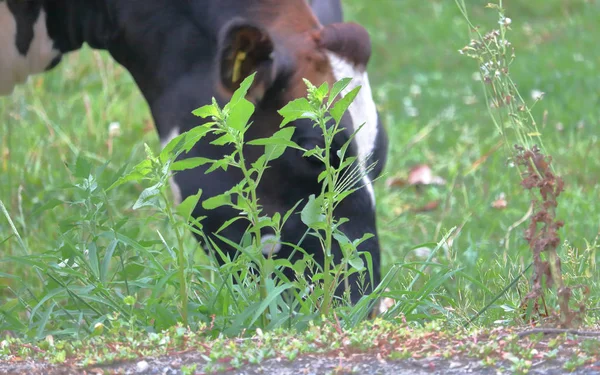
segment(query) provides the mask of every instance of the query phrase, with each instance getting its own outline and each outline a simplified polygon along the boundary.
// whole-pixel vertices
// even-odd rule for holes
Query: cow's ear
[[[242,20],[234,20],[225,26],[219,42],[218,62],[220,83],[229,96],[239,87],[242,81],[250,75],[256,72],[253,85],[248,93],[248,99],[257,102],[261,100],[264,94],[275,79],[274,44],[269,34],[266,30]]]
[[[371,42],[368,31],[360,25],[355,23],[345,22],[347,23],[336,23],[328,25],[321,29],[316,36],[317,43],[322,47],[334,53],[359,67],[366,68],[371,55]]]

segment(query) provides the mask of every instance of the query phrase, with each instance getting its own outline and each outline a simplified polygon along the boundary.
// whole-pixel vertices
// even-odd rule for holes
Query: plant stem
[[[188,326],[188,299],[186,273],[186,264],[185,253],[182,234],[173,215],[171,202],[166,195],[164,191],[162,191],[162,195],[163,199],[166,203],[166,212],[168,216],[168,219],[172,227],[175,228],[175,232],[177,239],[178,247],[177,251],[178,273],[180,284],[181,313],[184,326]]]
[[[319,124],[323,132],[325,140],[325,160],[324,160],[326,171],[326,190],[324,202],[326,206],[326,220],[324,252],[323,282],[324,286],[324,295],[323,306],[321,311],[323,315],[328,315],[331,306],[333,290],[335,281],[332,276],[330,268],[332,263],[332,253],[331,249],[332,245],[333,210],[334,206],[335,183],[333,174],[331,172],[331,154],[332,134],[335,134],[335,127],[330,134],[328,131],[322,115],[319,120]]]
[[[259,215],[257,203],[258,201],[256,192],[257,186],[246,166],[245,159],[243,153],[243,139],[236,139],[236,150],[239,157],[239,167],[242,172],[250,190],[250,197],[245,197],[246,202],[248,205],[248,215],[252,228],[256,229],[253,240],[255,249],[262,249],[262,241],[259,226]],[[265,264],[262,254],[256,257],[259,263],[258,265],[260,278],[260,285],[259,285],[261,300],[266,300],[268,295],[266,281],[268,276],[265,271]],[[268,323],[267,310],[265,310],[262,314],[261,318],[263,327],[266,327]]]

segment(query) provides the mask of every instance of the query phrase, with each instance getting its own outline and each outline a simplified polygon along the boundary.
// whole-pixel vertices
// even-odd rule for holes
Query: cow
[[[373,180],[380,175],[385,163],[387,140],[372,94],[366,69],[371,53],[370,39],[366,30],[357,24],[342,22],[341,0],[0,0],[0,95],[9,95],[17,84],[24,82],[28,76],[49,70],[60,64],[61,57],[80,48],[85,43],[96,49],[107,50],[115,60],[129,71],[148,104],[163,147],[172,138],[200,124],[199,119],[192,114],[193,109],[210,102],[213,97],[221,104],[225,103],[246,77],[255,73],[255,80],[247,95],[256,107],[251,126],[246,134],[247,140],[268,137],[278,130],[282,119],[278,112],[285,104],[306,94],[305,78],[317,85],[327,81],[330,85],[342,78],[349,77],[353,79],[343,94],[360,84],[362,88],[341,122],[345,130],[335,138],[333,147],[338,150],[363,123],[352,143],[348,154],[356,156],[362,165],[377,164],[360,183],[362,187],[350,195],[336,208],[335,216],[350,219],[339,228],[352,240],[369,233],[375,235],[360,245],[359,250],[370,253],[373,267],[371,276],[373,280],[360,288],[357,274],[351,275],[349,280],[351,301],[355,303],[366,293],[371,293],[380,280],[380,247],[377,234]],[[289,148],[281,157],[271,162],[257,190],[264,214],[284,213],[300,201],[321,192],[317,178],[324,168],[322,164],[302,155],[300,151]],[[206,165],[175,174],[172,188],[179,201],[202,190],[204,198],[221,194],[241,180],[242,174],[233,170],[217,170],[205,176]],[[297,260],[300,255],[282,243],[298,243],[307,229],[299,215],[292,215],[283,228],[281,237],[273,247],[276,256]],[[228,206],[206,211],[199,203],[192,213],[194,217],[206,216],[204,231],[213,233],[238,213]],[[304,118],[290,124],[296,128],[292,141],[306,148],[324,144],[320,130]],[[210,137],[201,141],[182,157],[202,157],[216,159],[228,152],[227,147],[212,145]],[[319,240],[308,235],[301,245],[321,265],[324,260]],[[247,226],[238,221],[219,234],[233,241],[240,241]],[[250,146],[244,150],[246,161],[253,162],[262,152],[262,147]],[[233,74],[235,55],[244,51],[246,58],[239,67],[239,74]],[[332,251],[336,262],[340,262],[342,255],[339,243],[334,243]],[[234,251],[226,243],[216,241],[228,254]],[[344,291],[341,285],[335,292],[339,295]],[[273,237],[273,233],[264,233],[265,238]]]

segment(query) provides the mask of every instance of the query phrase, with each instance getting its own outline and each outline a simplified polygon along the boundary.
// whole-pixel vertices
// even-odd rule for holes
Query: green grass
[[[453,1],[382,1],[374,5],[360,0],[345,1],[347,19],[360,22],[371,32],[374,48],[369,68],[374,94],[391,139],[386,176],[376,184],[378,215],[384,270],[410,260],[415,246],[440,241],[450,228],[457,227],[450,244],[436,255],[437,261],[452,270],[462,270],[433,291],[421,295],[425,300],[446,306],[449,320],[461,323],[495,297],[530,263],[531,255],[522,236],[526,223],[513,227],[527,212],[530,198],[519,185],[518,172],[508,164],[508,148],[496,146],[502,141],[488,115],[480,82],[473,80],[477,65],[457,51],[468,43],[468,28]],[[3,257],[45,253],[64,245],[61,235],[71,224],[69,220],[86,215],[77,204],[62,204],[39,213],[35,210],[53,198],[68,202],[77,195],[67,186],[79,180],[72,174],[79,152],[100,164],[109,161],[107,179],[126,163],[137,163],[145,157],[144,142],[157,151],[159,147],[147,106],[129,75],[105,54],[87,49],[72,55],[52,72],[32,79],[10,97],[0,99],[0,195],[23,241],[22,246],[0,211],[0,253]],[[600,150],[597,131],[600,114],[597,91],[600,86],[600,52],[595,31],[600,14],[600,5],[590,0],[523,0],[507,3],[507,15],[513,19],[511,39],[517,54],[510,74],[527,100],[534,89],[545,92],[545,98],[533,108],[546,149],[553,156],[555,169],[566,181],[566,190],[559,201],[558,218],[566,222],[560,236],[567,244],[562,251],[568,285],[584,282],[591,287],[590,316],[598,316],[600,298],[597,237],[600,227],[600,182]],[[165,221],[130,209],[143,187],[130,183],[108,193],[102,217],[113,221],[126,216],[126,231],[136,238],[159,243],[158,231],[170,242],[175,241]],[[0,262],[0,301],[14,302],[15,292],[22,296],[40,289],[34,270],[12,262]],[[518,323],[520,314],[514,312],[528,288],[523,279],[480,318],[480,324],[491,325],[500,320]],[[448,184],[417,190],[413,187],[391,188],[385,185],[386,178],[405,177],[413,165],[427,164]],[[486,31],[498,25],[496,12],[484,9],[485,1],[468,1],[471,19]],[[403,267],[391,288],[404,291],[414,279],[415,272]],[[447,271],[432,266],[415,286],[416,290]],[[112,138],[112,155],[107,144],[109,123],[119,122],[122,135]],[[503,210],[493,209],[490,204],[503,192],[509,205]],[[413,210],[439,199],[437,210],[418,213]],[[413,319],[430,318],[433,313],[426,305]],[[2,274],[16,274],[29,282],[24,285]],[[191,237],[186,242],[193,250],[194,242]]]

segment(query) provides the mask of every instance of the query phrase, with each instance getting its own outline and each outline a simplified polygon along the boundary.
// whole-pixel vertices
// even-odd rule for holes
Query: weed
[[[536,313],[540,313],[538,300],[543,299],[542,276],[546,276],[546,286],[550,288],[556,285],[561,317],[560,324],[566,326],[572,326],[576,318],[581,321],[582,317],[570,310],[569,303],[572,291],[564,283],[557,248],[560,243],[557,231],[564,225],[556,217],[557,198],[564,189],[564,181],[553,173],[550,158],[540,151],[543,146],[540,133],[530,108],[521,95],[510,75],[510,67],[515,57],[514,48],[506,36],[511,27],[512,19],[506,16],[502,0],[496,4],[490,3],[486,6],[496,10],[499,16],[499,28],[483,34],[470,21],[464,0],[454,0],[475,36],[470,43],[459,51],[477,61],[486,99],[489,114],[498,131],[505,138],[505,144],[516,143],[512,161],[519,168],[522,180],[521,184],[524,189],[531,191],[533,212],[525,237],[529,244],[533,260],[533,290],[525,296],[524,305],[532,301]],[[535,95],[536,102],[542,98],[543,94]],[[542,260],[542,254],[546,254],[549,260]],[[580,311],[582,315],[585,298],[581,305]],[[539,197],[532,189],[539,189]],[[527,314],[531,313],[531,304]]]

